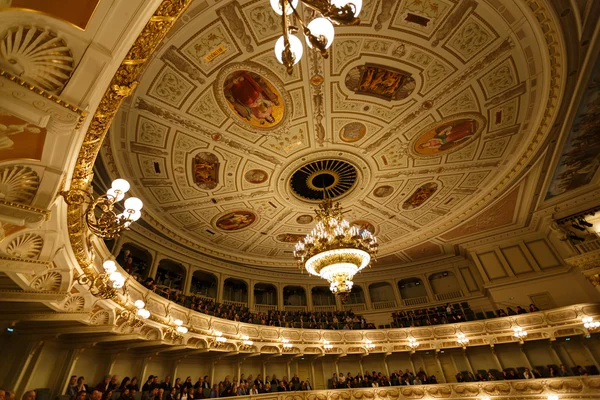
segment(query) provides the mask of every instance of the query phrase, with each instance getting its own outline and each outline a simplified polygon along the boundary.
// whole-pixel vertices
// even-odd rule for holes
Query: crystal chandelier
[[[317,49],[324,58],[328,58],[328,49],[332,45],[334,37],[334,25],[355,25],[361,22],[357,17],[362,7],[362,0],[269,0],[273,10],[282,17],[283,34],[277,41],[275,45],[275,54],[278,61],[286,67],[288,73],[292,74],[294,65],[299,62],[303,54],[303,46],[301,41],[295,34],[299,31],[298,27],[291,25],[289,16],[293,14],[296,18],[304,35],[309,48]],[[308,8],[314,10],[317,16],[306,24],[300,16],[297,9],[299,2]]]
[[[376,237],[367,230],[352,226],[344,219],[341,206],[337,203],[333,206],[331,199],[325,199],[316,211],[316,217],[317,223],[314,229],[301,241],[296,244],[294,255],[301,268],[304,267],[309,274],[323,278],[330,283],[330,290],[337,295],[342,295],[342,300],[346,299],[352,288],[354,275],[375,261],[378,245]]]

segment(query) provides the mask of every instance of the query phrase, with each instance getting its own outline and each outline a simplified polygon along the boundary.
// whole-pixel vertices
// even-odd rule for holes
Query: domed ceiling
[[[178,23],[148,65],[134,94],[120,110],[101,155],[112,178],[124,177],[132,181],[132,191],[144,200],[144,223],[178,243],[220,259],[265,266],[294,267],[293,244],[313,227],[313,210],[324,195],[341,200],[348,220],[372,230],[380,240],[380,262],[393,264],[453,254],[453,240],[482,229],[461,224],[500,197],[514,210],[518,194],[512,187],[546,134],[544,128],[551,124],[560,84],[560,45],[542,3],[518,0],[434,0],[365,0],[359,26],[338,27],[328,60],[309,50],[290,76],[272,54],[275,41],[281,34],[280,21],[266,0],[236,1],[210,6],[196,1]]]

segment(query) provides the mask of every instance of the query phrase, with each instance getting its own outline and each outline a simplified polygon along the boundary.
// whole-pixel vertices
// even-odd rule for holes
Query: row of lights
[[[593,317],[588,317],[590,316],[582,318],[582,322],[584,323],[584,327],[589,330],[590,329],[596,329],[600,328],[600,321],[594,321]]]

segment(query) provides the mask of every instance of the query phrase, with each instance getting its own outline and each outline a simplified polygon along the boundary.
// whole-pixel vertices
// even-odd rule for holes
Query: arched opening
[[[254,297],[256,305],[266,305],[277,306],[277,300],[278,302],[277,293],[277,289],[274,285],[265,283],[258,283],[254,285]]]
[[[168,259],[164,259],[159,262],[155,282],[159,287],[168,288],[175,290],[183,290],[186,276],[186,270],[183,265],[174,261]]]
[[[427,296],[427,291],[421,279],[417,278],[406,278],[408,279],[403,279],[398,282],[398,286],[405,306],[409,306],[427,303],[429,300]]]
[[[329,287],[323,286],[319,286],[311,288],[312,300],[313,306],[319,307],[336,306],[335,295],[331,291]]]
[[[218,280],[216,276],[211,273],[199,270],[193,271],[191,286],[190,291],[191,293],[213,298],[213,299],[217,297],[218,284]]]
[[[149,251],[136,244],[127,242],[123,245],[119,254],[116,258],[117,262],[121,265],[123,269],[137,280],[142,280],[148,276],[152,263],[152,257]]]
[[[283,290],[283,294],[284,306],[290,306],[299,307],[307,305],[306,297],[306,293],[304,288],[299,286],[286,286]]]
[[[349,294],[347,304],[364,304],[366,303],[364,291],[363,291],[362,287],[355,284],[352,288],[351,292]]]
[[[387,282],[380,282],[369,285],[369,292],[372,304],[374,309],[388,308],[396,306],[394,290],[391,284]]]
[[[232,302],[241,303],[248,303],[248,286],[246,282],[242,280],[233,278],[228,278],[224,281],[223,290],[223,300]]]
[[[462,292],[458,281],[454,273],[450,271],[443,271],[441,272],[435,273],[429,276],[430,285],[437,301],[442,301],[462,297]]]

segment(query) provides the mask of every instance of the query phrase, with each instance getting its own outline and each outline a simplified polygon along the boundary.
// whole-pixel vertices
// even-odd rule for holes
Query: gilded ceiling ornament
[[[74,69],[74,60],[71,51],[64,41],[49,30],[31,26],[19,26],[9,29],[0,43],[0,66],[10,72],[33,84],[51,92],[58,92],[66,85]]]

